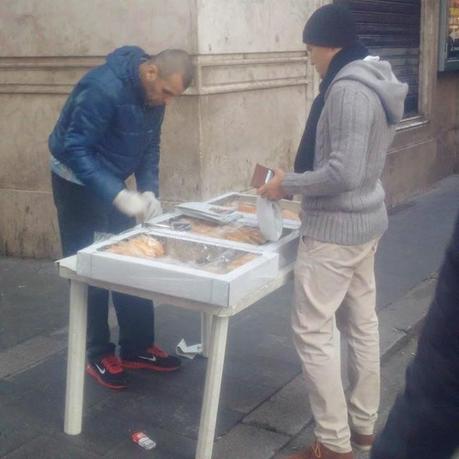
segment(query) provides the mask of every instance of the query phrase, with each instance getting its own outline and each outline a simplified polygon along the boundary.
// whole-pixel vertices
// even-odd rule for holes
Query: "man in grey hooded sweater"
[[[370,450],[379,405],[380,374],[378,322],[375,307],[374,257],[380,237],[387,228],[388,220],[384,200],[385,194],[380,180],[387,152],[393,140],[396,125],[402,118],[407,85],[399,82],[392,72],[390,64],[368,55],[366,48],[357,41],[355,22],[349,10],[337,5],[326,5],[315,12],[306,24],[303,37],[312,63],[322,78],[320,93],[313,104],[295,162],[295,173],[286,173],[278,168],[272,180],[259,189],[259,194],[274,201],[290,194],[302,194],[301,237],[295,269],[295,302],[292,312],[292,324],[295,345],[302,362],[310,404],[315,422],[316,443],[288,459],[349,459],[353,458],[351,444],[362,450]],[[350,385],[346,398],[341,381],[339,343],[335,323],[346,339],[349,347],[348,366]]]

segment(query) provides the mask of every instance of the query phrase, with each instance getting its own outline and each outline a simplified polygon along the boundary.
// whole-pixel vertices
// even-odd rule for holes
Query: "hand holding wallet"
[[[259,188],[260,187],[266,183],[274,176],[274,172],[273,170],[261,165],[262,164],[257,163],[251,180],[250,185],[255,188]]]

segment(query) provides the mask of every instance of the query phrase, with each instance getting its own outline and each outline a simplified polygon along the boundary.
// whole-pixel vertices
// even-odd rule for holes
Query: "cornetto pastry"
[[[235,208],[239,211],[244,213],[255,214],[256,212],[256,206],[253,204],[241,201],[234,201],[229,205],[234,208]],[[288,209],[282,209],[282,217],[286,219],[293,220],[299,220],[298,213]]]
[[[256,206],[252,204],[240,201],[238,202],[237,203],[237,207],[238,211],[246,213],[255,214],[256,212]]]
[[[242,226],[235,224],[220,225],[216,223],[203,221],[192,217],[187,217],[185,218],[181,218],[181,222],[185,222],[191,224],[191,233],[194,233],[210,237],[255,245],[261,245],[267,242],[266,238],[261,233],[258,227]]]
[[[266,240],[261,233],[258,228],[253,228],[245,226],[246,227],[239,227],[228,228],[224,233],[224,239],[245,243],[259,245],[266,243]]]
[[[157,258],[165,255],[165,250],[162,244],[156,239],[150,236],[144,235],[139,236],[125,241],[121,241],[109,247],[106,251],[121,255],[143,258]]]
[[[213,223],[200,221],[196,220],[192,220],[191,222],[192,228],[192,232],[194,232],[200,234],[211,236],[218,237],[219,229],[220,227]]]
[[[266,240],[261,233],[258,228],[253,228],[248,226],[220,225],[202,221],[190,220],[192,227],[192,232],[216,238],[251,244],[260,245],[266,243]]]

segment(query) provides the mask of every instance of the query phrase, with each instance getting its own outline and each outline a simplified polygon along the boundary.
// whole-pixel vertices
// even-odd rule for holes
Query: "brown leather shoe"
[[[362,452],[366,452],[370,451],[372,446],[374,442],[375,436],[374,434],[368,435],[360,434],[356,432],[352,431],[351,432],[351,443],[354,448]]]
[[[295,454],[289,456],[284,459],[353,459],[354,457],[352,451],[347,453],[340,453],[334,452],[329,449],[320,443],[321,442],[316,441],[316,443],[305,450],[300,451]]]

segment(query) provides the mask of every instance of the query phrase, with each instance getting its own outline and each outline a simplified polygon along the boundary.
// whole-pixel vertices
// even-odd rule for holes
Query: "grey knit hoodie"
[[[325,96],[325,103],[317,126],[314,169],[303,173],[287,173],[282,183],[284,190],[290,194],[302,194],[302,234],[320,241],[346,245],[362,244],[378,237],[387,229],[388,221],[384,200],[385,194],[380,180],[387,152],[394,138],[396,124],[401,120],[408,86],[396,79],[388,62],[372,58],[353,62],[343,67],[331,84]]]

